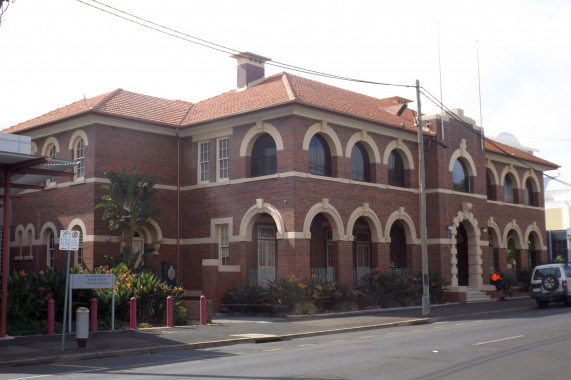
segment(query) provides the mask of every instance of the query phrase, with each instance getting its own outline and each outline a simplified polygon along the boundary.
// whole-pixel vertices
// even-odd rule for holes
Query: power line
[[[429,92],[426,88],[422,87],[423,91],[420,92],[427,97],[426,98],[437,106],[443,108],[449,116],[453,118],[469,131],[488,142],[491,145],[498,149],[505,154],[509,156],[523,165],[534,171],[540,171],[533,167],[528,163],[516,156],[508,152],[500,146],[493,140],[486,137],[480,131],[476,131],[471,125],[467,123],[454,113],[450,109],[440,102],[439,102],[437,98]],[[571,188],[571,183],[566,182],[561,180],[557,178],[542,172],[543,176],[549,178],[567,186]]]
[[[128,18],[93,5],[81,0],[77,0],[78,2],[114,16],[158,32],[177,38],[217,51],[233,55],[240,55],[240,51],[232,48],[205,40],[143,18],[111,6],[97,0],[90,0],[93,2],[126,15],[135,19]],[[309,69],[276,61],[269,61],[265,64],[285,69],[328,78],[367,84],[409,88],[416,87],[415,85],[398,84],[366,80],[336,75]],[[530,165],[519,158],[509,153],[499,146],[492,140],[487,138],[481,133],[473,129],[472,126],[466,123],[429,92],[426,88],[422,87],[423,91],[421,92],[431,102],[445,110],[447,114],[453,118],[470,131],[486,141],[504,153],[532,170],[537,170]],[[551,179],[571,187],[571,184],[567,183],[556,178],[543,173],[543,175]],[[244,58],[249,58],[245,55]],[[139,20],[144,22],[136,21]]]
[[[204,47],[231,55],[240,55],[241,51],[226,46],[211,42],[154,22],[124,11],[106,4],[97,0],[89,0],[93,2],[128,16],[126,17],[88,3],[82,0],[75,0],[85,5],[133,23],[161,33],[193,43],[198,45]],[[397,84],[360,79],[348,77],[326,73],[272,60],[265,63],[268,65],[312,75],[333,79],[369,84],[409,88],[416,87],[413,85]],[[246,55],[242,57],[248,58]]]

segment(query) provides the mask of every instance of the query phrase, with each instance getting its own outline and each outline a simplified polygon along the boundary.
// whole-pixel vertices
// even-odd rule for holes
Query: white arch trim
[[[277,230],[276,233],[276,239],[281,239],[285,237],[285,225],[282,217],[277,208],[266,202],[262,198],[256,199],[256,204],[246,211],[242,219],[240,226],[240,235],[239,237],[240,241],[252,241],[252,232],[254,224],[255,224],[256,216],[263,213],[269,214],[275,222]]]
[[[399,209],[391,214],[387,220],[385,228],[385,241],[390,243],[390,231],[394,223],[399,220],[403,221],[407,226],[409,228],[405,228],[406,238],[408,244],[418,244],[419,242],[417,238],[417,235],[414,222],[408,213],[404,209],[404,207],[399,207]]]
[[[284,149],[283,140],[278,130],[272,125],[268,123],[260,121],[257,121],[255,126],[248,130],[243,139],[240,149],[240,157],[251,155],[251,151],[254,144],[257,136],[263,133],[268,133],[273,139],[276,145],[276,150],[279,151]]]
[[[494,230],[498,239],[497,246],[496,244],[495,248],[504,248],[506,247],[505,242],[502,235],[501,230],[497,223],[493,220],[492,216],[488,221],[488,230]]]
[[[54,234],[54,240],[55,242],[59,238],[57,229],[54,223],[50,222],[46,222],[42,227],[39,236],[42,242],[46,241],[47,237],[45,235],[48,231],[52,231]]]
[[[72,230],[74,226],[75,227],[78,226],[81,230],[81,234],[82,234],[81,238],[83,242],[87,241],[86,237],[86,233],[87,229],[84,223],[81,219],[77,218],[71,221],[68,225],[67,231],[68,230]],[[59,236],[57,240],[59,244]]]
[[[348,141],[345,154],[345,158],[351,158],[351,155],[353,147],[357,142],[363,142],[367,151],[369,155],[373,159],[372,163],[381,163],[380,158],[380,153],[377,145],[372,137],[364,130],[363,130],[352,135]]]
[[[405,156],[405,160],[403,160],[404,168],[407,169],[414,170],[414,160],[411,152],[407,145],[403,142],[401,138],[391,141],[387,146],[384,152],[383,159],[383,163],[388,166],[389,157],[391,152],[396,149],[400,150]]]
[[[59,141],[52,136],[47,138],[43,145],[41,155],[44,156],[48,156],[47,148],[51,146],[51,145],[55,146],[56,152],[57,153],[61,152],[60,151]]]
[[[541,231],[537,226],[535,220],[532,224],[527,227],[525,232],[525,236],[529,238],[530,234],[534,232],[535,232],[538,238],[539,242],[539,247],[535,247],[538,248],[545,249]]]
[[[505,176],[509,173],[511,173],[513,177],[514,177],[516,181],[515,185],[517,189],[522,189],[520,179],[517,172],[514,168],[513,165],[509,165],[504,168],[502,172],[500,177],[501,179],[501,186],[505,186],[504,185]]]
[[[88,141],[87,134],[82,130],[76,130],[72,135],[69,141],[69,144],[68,149],[71,150],[75,149],[76,141],[81,137],[84,141],[84,145],[88,147]]]
[[[322,121],[312,125],[306,132],[303,142],[302,146],[303,150],[309,150],[309,145],[312,138],[315,134],[320,133],[325,137],[329,144],[332,156],[341,156],[343,153],[343,151],[340,140],[334,130],[328,125],[326,121]]]
[[[522,188],[524,187],[528,179],[531,179],[531,181],[533,185],[533,189],[535,192],[539,192],[540,188],[540,182],[537,176],[533,170],[529,169],[524,175],[522,179]]]
[[[372,242],[384,242],[384,238],[382,233],[382,229],[380,220],[374,211],[369,208],[369,203],[364,203],[364,205],[354,210],[349,219],[347,224],[346,235],[348,236],[352,236],[352,232],[355,224],[358,219],[362,217],[370,221],[369,225],[371,232],[371,236]]]
[[[476,166],[471,156],[466,149],[466,142],[463,138],[460,143],[460,147],[452,153],[449,163],[449,171],[453,173],[454,165],[457,159],[461,157],[468,163],[467,168],[470,176],[477,176]]]
[[[495,185],[499,185],[500,184],[499,179],[499,177],[496,169],[494,165],[488,160],[488,161],[486,164],[486,169],[489,169],[493,176],[494,183]]]
[[[305,238],[310,240],[311,236],[310,230],[312,222],[316,215],[323,213],[329,221],[331,225],[333,237],[333,240],[341,240],[345,241],[349,240],[347,235],[344,234],[342,218],[336,208],[329,203],[329,199],[325,198],[319,203],[314,204],[307,213],[304,223],[303,232]]]
[[[517,224],[515,220],[513,220],[507,224],[504,230],[503,237],[503,239],[505,243],[505,247],[507,247],[509,233],[513,230],[518,235],[519,241],[516,241],[516,248],[521,249],[525,248],[527,245],[524,244],[523,238],[523,234],[520,228]]]
[[[31,142],[31,154],[36,154],[38,152],[38,148],[36,142]]]

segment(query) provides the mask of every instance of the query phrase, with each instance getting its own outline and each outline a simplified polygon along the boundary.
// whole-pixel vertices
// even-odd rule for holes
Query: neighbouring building
[[[122,237],[110,232],[95,205],[100,202],[106,171],[132,170],[135,166],[158,182],[157,206],[163,211],[150,228],[138,231],[135,240],[139,247],[155,250],[144,261],[167,280],[169,268],[189,296],[206,295],[216,308],[225,292],[236,283],[262,284],[269,279],[315,274],[356,287],[361,276],[376,268],[404,276],[421,273],[419,149],[415,112],[408,108],[409,100],[399,97],[377,99],[284,72],[264,77],[265,57],[246,53],[234,56],[238,63],[238,89],[197,103],[151,97],[119,89],[93,98],[84,99],[3,131],[31,137],[33,154],[80,161],[73,180],[47,180],[44,190],[26,191],[14,205],[11,242],[11,267],[29,271],[41,270],[47,265],[64,266],[64,254],[58,250],[58,230],[79,229],[83,237],[81,249],[74,254],[73,263],[91,269],[96,265],[105,264],[104,255],[118,256]],[[557,165],[502,143],[482,139],[481,129],[459,109],[451,116],[423,116],[427,210],[427,242],[430,272],[437,273],[449,282],[449,298],[464,301],[467,288],[490,291],[489,276],[493,269],[512,273],[547,260],[542,172],[555,169]]]

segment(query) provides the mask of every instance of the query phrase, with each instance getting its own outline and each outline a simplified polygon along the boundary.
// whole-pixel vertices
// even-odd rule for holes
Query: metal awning
[[[16,153],[0,151],[0,195],[4,196],[6,185],[6,176],[10,177],[10,195],[15,195],[27,189],[42,189],[45,187],[39,184],[53,177],[73,177],[74,172],[65,172],[69,169],[73,167],[78,163],[74,161]]]
[[[2,254],[1,275],[0,310],[0,338],[6,337],[7,297],[9,247],[10,197],[19,193],[27,189],[44,189],[40,184],[50,178],[56,176],[73,178],[74,173],[65,171],[77,165],[77,162],[46,157],[40,157],[33,155],[0,151],[0,193],[3,201]]]

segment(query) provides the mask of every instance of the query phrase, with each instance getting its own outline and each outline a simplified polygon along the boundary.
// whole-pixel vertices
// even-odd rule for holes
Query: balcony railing
[[[249,269],[249,284],[253,286],[267,286],[267,281],[275,281],[277,277],[277,269]]]
[[[375,270],[372,268],[354,268],[353,271],[353,287],[355,288],[359,287],[362,278],[367,275],[373,272]]]
[[[410,277],[410,269],[408,268],[390,268],[390,271],[391,275],[398,277]]]
[[[321,281],[335,282],[335,268],[312,268],[311,267],[310,272],[312,276],[315,276]]]

